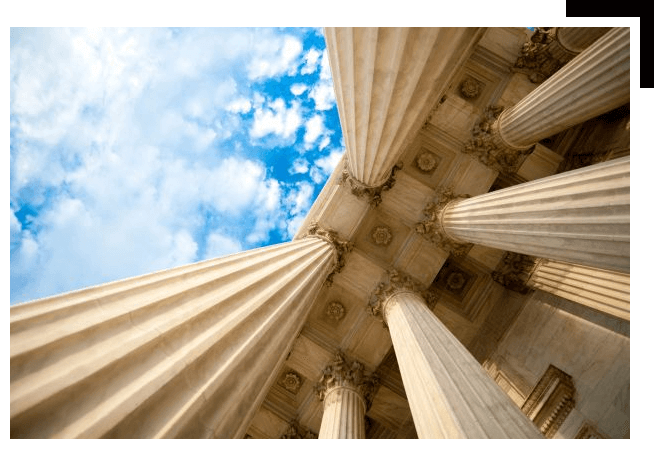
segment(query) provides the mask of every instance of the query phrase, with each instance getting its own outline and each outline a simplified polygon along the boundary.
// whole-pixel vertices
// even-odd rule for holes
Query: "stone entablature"
[[[464,256],[472,248],[473,244],[458,241],[453,239],[447,235],[442,225],[442,216],[446,207],[454,201],[462,199],[469,198],[469,195],[455,195],[450,188],[440,187],[436,189],[436,195],[433,200],[426,205],[423,212],[426,219],[418,223],[415,227],[415,231],[426,239],[440,248],[457,256]]]

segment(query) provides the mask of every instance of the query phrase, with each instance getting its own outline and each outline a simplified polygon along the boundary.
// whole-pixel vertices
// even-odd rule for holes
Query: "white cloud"
[[[298,58],[302,50],[302,43],[294,37],[290,36],[282,37],[272,37],[268,39],[262,40],[254,44],[254,55],[247,67],[248,77],[253,80],[264,78],[269,78],[284,74],[293,74],[297,68]]]
[[[306,122],[305,127],[306,131],[304,137],[304,141],[308,146],[312,145],[325,131],[324,122],[323,116],[317,114],[313,116]]]
[[[319,57],[321,56],[321,52],[315,49],[316,48],[312,48],[304,54],[304,65],[299,73],[304,74],[311,74],[316,70]]]
[[[260,138],[270,134],[276,135],[286,139],[295,140],[295,134],[301,123],[300,103],[296,101],[291,101],[291,106],[287,108],[283,99],[278,98],[264,106],[255,109],[254,116],[254,121],[249,135],[254,138]]]
[[[303,158],[299,158],[294,160],[292,166],[289,170],[289,174],[302,174],[307,173],[309,169],[308,164],[309,164],[307,160]]]
[[[242,251],[242,247],[239,242],[218,232],[212,232],[207,238],[207,246],[205,250],[204,258],[207,259],[214,258]]]
[[[321,141],[319,145],[319,150],[323,150],[325,148],[330,144],[331,140],[329,136],[325,136]]]
[[[294,235],[306,216],[312,204],[312,200],[314,191],[314,186],[306,181],[302,181],[294,185],[296,186],[287,195],[285,203],[289,206],[288,209],[290,217],[291,218],[286,220],[286,231],[289,237]]]
[[[290,88],[291,92],[296,96],[298,96],[305,92],[308,88],[307,84],[297,83],[293,84]]]
[[[329,155],[318,159],[314,162],[314,166],[312,166],[309,173],[313,181],[318,184],[322,183],[326,178],[330,176],[338,164],[343,154],[344,150],[332,150]]]
[[[328,110],[334,107],[336,101],[334,91],[331,82],[325,82],[321,81],[313,87],[311,89],[309,93],[309,97],[314,100],[315,108],[320,111]]]
[[[228,104],[226,109],[231,112],[236,113],[247,113],[251,110],[252,106],[251,102],[247,99],[243,98],[238,98],[240,99],[235,100]]]

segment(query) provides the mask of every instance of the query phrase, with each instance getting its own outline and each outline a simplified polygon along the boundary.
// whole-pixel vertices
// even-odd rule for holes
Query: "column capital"
[[[350,188],[352,194],[359,198],[367,197],[369,204],[373,207],[377,207],[382,201],[381,193],[392,188],[396,181],[396,172],[403,168],[403,164],[401,161],[392,167],[391,172],[386,180],[381,184],[377,186],[370,186],[361,182],[352,176],[349,170],[347,158],[346,158],[342,174],[339,180],[339,185],[343,185]]]
[[[447,207],[456,202],[471,196],[467,195],[455,195],[450,187],[438,187],[434,190],[436,194],[433,200],[426,205],[422,213],[427,219],[418,223],[414,228],[417,233],[422,235],[426,239],[440,248],[457,256],[463,256],[470,250],[472,244],[459,241],[449,236],[446,232],[442,224],[442,217]]]
[[[342,388],[351,390],[356,392],[364,405],[367,411],[370,407],[379,382],[379,380],[375,374],[364,375],[364,366],[359,362],[355,360],[347,361],[343,352],[339,350],[336,354],[335,358],[322,370],[322,375],[314,389],[319,400],[325,402],[325,407],[330,404],[330,393]]]
[[[509,143],[502,135],[500,127],[501,117],[504,111],[504,107],[500,106],[490,106],[484,109],[482,117],[474,126],[472,132],[472,137],[461,151],[466,154],[469,154],[474,157],[480,162],[497,171],[508,174],[512,173],[518,170],[525,157],[533,151],[534,147],[533,145],[526,147],[517,147]]]
[[[304,238],[312,237],[321,239],[329,243],[334,248],[334,267],[325,280],[326,285],[330,286],[333,281],[333,276],[341,271],[345,264],[345,255],[350,252],[353,246],[351,242],[339,238],[338,233],[331,229],[325,229],[316,222],[314,221],[308,226],[306,234],[301,237]]]
[[[366,309],[369,314],[381,319],[385,327],[387,327],[387,312],[396,302],[396,294],[401,293],[410,293],[416,295],[426,301],[427,305],[431,308],[437,300],[435,294],[426,288],[419,282],[402,272],[393,269],[388,272],[388,281],[379,283],[376,287],[372,294]]]
[[[540,259],[526,255],[507,251],[496,268],[491,274],[492,279],[508,289],[522,294],[526,294],[532,290],[527,284],[530,275],[538,263]]]
[[[300,430],[301,428],[296,419],[294,419],[290,422],[288,427],[280,438],[281,439],[317,439],[317,435],[312,432],[308,429],[303,432]]]
[[[568,49],[557,39],[557,32],[558,28],[538,27],[529,40],[523,44],[521,51],[521,56],[518,57],[514,65],[513,69],[518,72],[526,74],[531,82],[537,84],[542,82],[551,76],[578,53]]]

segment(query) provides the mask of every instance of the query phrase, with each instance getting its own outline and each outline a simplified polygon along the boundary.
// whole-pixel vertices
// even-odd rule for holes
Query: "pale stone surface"
[[[316,238],[306,239],[103,285],[11,308],[11,435],[17,437],[96,437],[105,436],[136,437],[239,437],[259,406],[293,337],[300,329],[318,291],[334,263],[334,251],[328,242]]]
[[[522,164],[516,174],[527,181],[533,180],[556,174],[563,157],[555,153],[539,143],[537,143],[533,151]]]
[[[611,438],[622,438],[629,429],[629,346],[629,338],[618,334],[606,327],[590,324],[583,316],[575,315],[552,305],[545,300],[551,295],[545,292],[538,291],[528,301],[517,319],[506,334],[495,352],[490,358],[489,363],[493,363],[527,395],[551,363],[571,375],[577,394],[575,408],[560,428],[556,437],[573,439],[584,421],[592,423],[604,434]],[[568,425],[567,421],[572,418],[573,422]]]
[[[630,321],[630,278],[629,274],[593,268],[550,260],[542,260],[536,267],[528,280],[527,285],[617,317],[627,321]]]
[[[391,297],[384,314],[388,324],[415,424],[420,438],[537,438],[541,437],[534,426],[497,385],[488,376],[465,348],[430,311],[419,296],[409,291],[399,291]]]
[[[510,148],[526,148],[543,139],[584,121],[602,114],[629,102],[629,28],[614,28],[599,39],[518,103],[503,112],[493,126],[496,144]]]
[[[629,273],[629,202],[629,156],[611,161],[521,184],[501,190],[454,202],[444,210],[442,217],[442,224],[447,234],[454,239],[535,256],[616,271]]]
[[[433,104],[447,86],[448,80],[465,59],[475,43],[482,35],[483,30],[476,28],[325,28],[325,34],[343,134],[351,173],[358,181],[373,187],[383,184],[395,162],[423,124]]]

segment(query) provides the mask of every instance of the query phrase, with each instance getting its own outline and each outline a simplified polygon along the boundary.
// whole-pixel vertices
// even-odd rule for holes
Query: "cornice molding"
[[[474,126],[472,132],[472,138],[467,142],[462,150],[463,153],[469,154],[482,163],[490,168],[506,174],[514,173],[518,170],[523,161],[525,156],[532,153],[535,147],[533,145],[526,148],[520,148],[512,146],[502,137],[500,124],[501,120],[501,116],[504,112],[504,107],[500,106],[490,106],[484,109],[482,117]]]
[[[364,375],[364,366],[359,362],[355,360],[347,361],[343,352],[339,350],[336,354],[335,358],[322,370],[322,376],[314,388],[316,394],[319,400],[325,402],[325,406],[329,405],[331,400],[336,400],[329,394],[339,388],[348,388],[357,392],[360,396],[367,410],[369,410],[372,403],[373,397],[377,390],[379,382],[379,378],[374,374]]]
[[[339,185],[343,185],[349,187],[352,194],[359,198],[367,198],[369,204],[373,207],[377,207],[382,201],[381,193],[392,188],[396,181],[396,172],[403,168],[403,163],[400,162],[392,167],[390,175],[384,183],[375,187],[369,186],[359,181],[350,175],[348,168],[348,162],[346,158],[341,178],[339,180]]]
[[[334,249],[334,266],[332,270],[325,280],[325,283],[328,287],[332,285],[334,275],[342,270],[345,264],[345,256],[353,249],[353,244],[350,242],[339,238],[338,233],[333,230],[324,228],[314,221],[308,226],[306,234],[301,237],[306,238],[312,237],[321,239],[329,243]]]
[[[455,202],[470,197],[469,195],[455,195],[451,189],[446,187],[438,187],[434,190],[436,194],[433,200],[426,205],[422,213],[427,219],[418,223],[414,228],[417,233],[421,235],[427,240],[440,248],[457,256],[464,256],[473,246],[471,243],[461,242],[450,237],[446,232],[442,224],[443,222],[442,218],[446,208]]]

